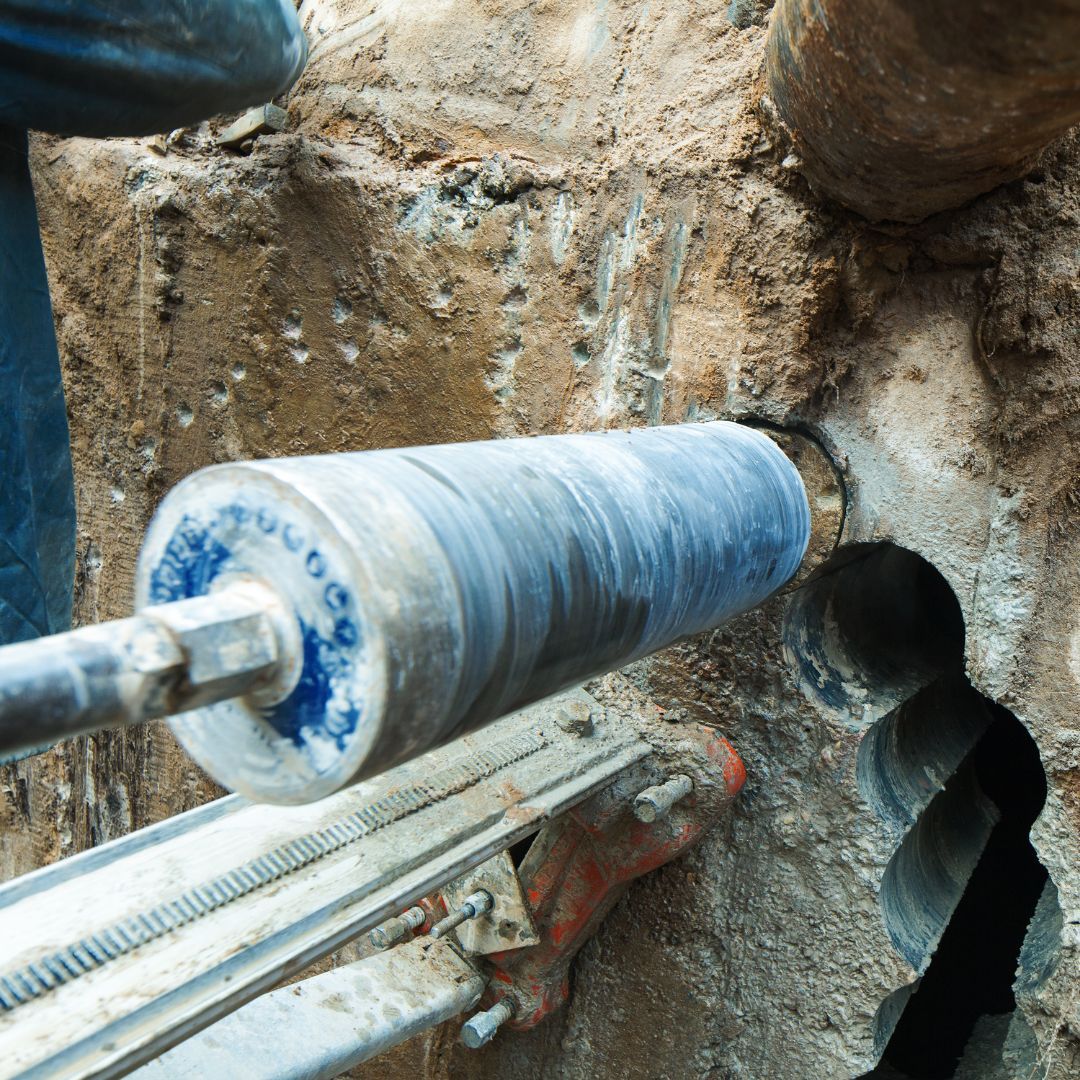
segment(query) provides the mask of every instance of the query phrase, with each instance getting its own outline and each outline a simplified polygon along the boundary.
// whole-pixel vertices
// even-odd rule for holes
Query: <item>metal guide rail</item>
[[[254,805],[235,795],[26,876],[0,888],[0,1077],[105,1077],[122,1075],[524,837],[650,756],[652,750],[632,729],[599,715],[589,738],[579,738],[553,723],[551,706],[541,705],[323,801],[296,808]]]

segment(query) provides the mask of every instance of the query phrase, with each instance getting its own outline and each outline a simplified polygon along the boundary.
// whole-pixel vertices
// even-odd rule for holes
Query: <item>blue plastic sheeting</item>
[[[46,277],[26,156],[26,133],[10,130],[0,131],[0,252],[0,540],[0,636],[6,643],[68,628],[70,619],[72,574],[74,559],[74,506],[67,423]]]
[[[303,68],[307,48],[290,0],[0,0],[0,389],[0,643],[65,630],[70,623],[74,554],[74,504],[67,423],[48,290],[27,161],[26,128],[92,136],[152,133],[268,100],[287,88]]]

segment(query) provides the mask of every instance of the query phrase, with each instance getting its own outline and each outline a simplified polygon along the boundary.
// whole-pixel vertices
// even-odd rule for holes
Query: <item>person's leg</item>
[[[154,133],[269,99],[286,90],[300,73],[308,53],[292,0],[0,0],[0,645],[65,630],[71,619],[75,540],[74,496],[67,420],[44,261],[27,159],[26,127],[82,136]]]
[[[48,286],[27,159],[27,139],[24,131],[0,127],[0,642],[6,643],[64,630],[70,626],[75,543],[74,500],[68,430]]]
[[[0,124],[72,135],[100,136],[149,134],[166,131],[222,113],[265,102],[288,89],[303,68],[308,50],[292,0],[0,0]]]

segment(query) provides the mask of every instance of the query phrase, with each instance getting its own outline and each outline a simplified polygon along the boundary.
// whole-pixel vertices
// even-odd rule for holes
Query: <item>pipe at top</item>
[[[801,172],[815,190],[872,220],[916,222],[936,212],[958,206],[1028,171],[1041,150],[1080,121],[1080,0],[1049,0],[1020,7],[1009,0],[777,0],[768,34],[762,109],[781,141],[795,153]]]

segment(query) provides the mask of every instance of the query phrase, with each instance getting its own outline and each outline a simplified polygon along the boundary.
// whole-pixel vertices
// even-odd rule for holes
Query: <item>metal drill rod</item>
[[[252,582],[233,584],[216,593],[145,610],[134,617],[0,648],[0,756],[12,755],[29,748],[103,728],[127,725],[181,712],[248,692],[266,683],[278,667],[282,650],[274,615],[276,603],[270,591]]]

